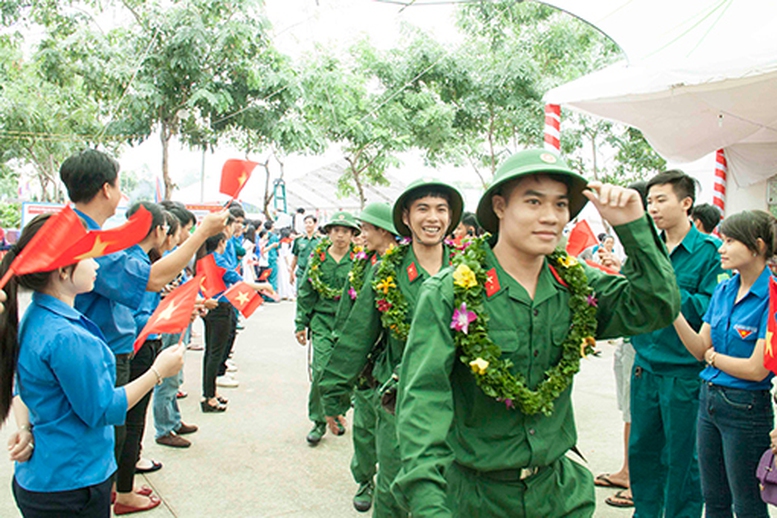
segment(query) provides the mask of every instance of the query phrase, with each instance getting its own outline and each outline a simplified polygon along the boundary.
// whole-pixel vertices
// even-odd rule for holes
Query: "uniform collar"
[[[139,244],[135,244],[127,249],[127,252],[133,256],[138,258],[142,260],[148,264],[151,264],[151,261],[148,255]]]
[[[408,280],[412,283],[419,279],[426,279],[432,276],[423,268],[422,268],[416,257],[411,243],[407,245],[409,249],[403,262],[407,263],[406,272],[408,275]],[[442,261],[441,271],[450,265],[450,248],[445,244],[443,244],[442,253],[443,258]],[[415,274],[411,273],[415,270]]]
[[[490,243],[484,243],[486,250],[485,270],[488,274],[493,268],[494,272],[488,276],[496,279],[489,282],[497,287],[496,291],[492,291],[490,296],[488,295],[489,287],[487,287],[487,299],[492,298],[501,292],[506,290],[511,298],[530,306],[539,304],[551,298],[560,290],[567,290],[566,286],[552,273],[549,262],[545,259],[539,275],[534,299],[529,298],[527,291],[502,268],[494,254]]]
[[[89,216],[78,209],[74,208],[74,210],[87,224],[88,230],[101,230],[101,227]]]
[[[82,314],[70,306],[58,299],[50,295],[40,292],[33,292],[32,297],[33,304],[39,306],[65,318],[72,320],[81,320]]]
[[[769,284],[769,280],[771,276],[771,272],[767,265],[751,287],[748,293],[742,298],[745,298],[751,295],[755,296],[760,299],[766,298],[768,296]],[[741,284],[741,275],[737,273],[732,279],[732,282],[729,283],[728,288],[735,296],[738,291]]]
[[[692,222],[690,225],[690,229],[686,235],[683,239],[678,245],[678,247],[683,247],[686,251],[690,253],[694,251],[700,242],[701,243],[704,239],[704,235],[696,229],[695,225]],[[666,234],[663,230],[661,233],[661,239],[666,243]]]

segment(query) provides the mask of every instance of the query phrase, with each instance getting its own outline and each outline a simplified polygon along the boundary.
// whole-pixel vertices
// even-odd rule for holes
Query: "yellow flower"
[[[594,337],[588,336],[582,340],[580,348],[580,353],[582,358],[585,358],[587,356],[586,352],[589,347],[595,348],[596,344]]]
[[[460,264],[453,273],[454,283],[455,284],[466,289],[468,289],[477,286],[478,282],[474,273],[468,266],[464,264]]]
[[[386,295],[391,288],[396,288],[396,284],[393,281],[393,276],[388,276],[383,280],[378,283],[377,288],[382,291]]]
[[[349,282],[352,283],[353,283],[354,276],[353,271],[349,271],[348,278]]]
[[[577,265],[578,263],[577,259],[575,257],[567,255],[568,256],[563,256],[558,258],[558,263],[566,268],[569,268]]]
[[[318,269],[318,265],[312,265],[311,268],[311,270],[315,270],[314,271]]]
[[[479,357],[469,363],[469,364],[472,369],[473,373],[477,374],[484,375],[489,365],[489,362]]]

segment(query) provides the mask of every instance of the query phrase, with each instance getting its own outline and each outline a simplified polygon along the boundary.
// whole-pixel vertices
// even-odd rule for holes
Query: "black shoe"
[[[326,423],[316,423],[313,429],[309,433],[306,438],[307,441],[310,446],[315,446],[319,443],[326,432]]]
[[[227,410],[226,405],[219,404],[217,405],[212,405],[207,401],[201,401],[201,411],[204,413],[214,413],[223,412]]]

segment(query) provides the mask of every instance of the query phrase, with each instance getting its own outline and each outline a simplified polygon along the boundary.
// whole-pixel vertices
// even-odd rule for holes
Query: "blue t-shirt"
[[[235,271],[234,267],[230,267],[232,264],[228,257],[226,252],[223,254],[214,253],[214,257],[216,265],[226,270],[222,276],[222,278],[227,288],[243,280],[241,276]],[[229,303],[229,300],[221,294],[220,294],[215,297],[220,302],[224,302]]]
[[[159,304],[161,299],[160,292],[155,292],[145,291],[140,303],[133,313],[133,317],[136,325],[136,336],[138,336]],[[146,264],[152,265],[147,253],[137,244],[127,249],[127,253],[131,256]],[[145,339],[150,340],[159,338],[159,334],[151,334]]]
[[[109,347],[115,355],[133,353],[133,341],[136,337],[136,326],[132,311],[138,308],[145,293],[151,270],[150,263],[144,262],[130,255],[126,249],[112,254],[94,259],[100,264],[93,291],[75,297],[75,308],[95,324],[100,329]],[[76,211],[86,222],[89,230],[99,230],[100,228],[94,220],[80,211]]]
[[[764,339],[766,335],[769,303],[769,280],[771,273],[767,266],[745,296],[735,303],[741,280],[738,274],[732,278],[722,282],[717,286],[703,319],[710,326],[713,348],[719,353],[738,358],[749,358],[752,354],[758,339]],[[714,367],[709,366],[700,373],[700,377],[706,381],[727,387],[751,390],[771,390],[772,372],[763,380],[759,382],[740,379],[730,375]]]
[[[115,360],[99,329],[78,311],[52,296],[35,292],[19,327],[20,347],[17,376],[18,393],[29,409],[30,421],[34,428],[35,450],[29,461],[15,464],[15,477],[20,486],[29,491],[48,492],[73,490],[104,482],[117,468],[114,456],[114,425],[123,424],[127,410],[127,399],[124,387],[115,388]]]

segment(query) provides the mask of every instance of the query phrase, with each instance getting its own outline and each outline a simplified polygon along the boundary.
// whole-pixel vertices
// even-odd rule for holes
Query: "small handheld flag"
[[[213,253],[209,254],[197,262],[196,267],[197,274],[201,277],[201,284],[200,289],[206,298],[211,298],[220,293],[226,290],[226,286],[223,280],[223,276],[227,269],[217,266]]]
[[[777,334],[777,321],[775,318],[777,310],[777,283],[773,277],[770,277],[769,284],[769,312],[767,320],[767,330],[765,339],[763,364],[765,368],[777,374],[777,357],[775,357],[776,349],[774,342],[774,335]]]
[[[246,319],[263,303],[262,297],[252,288],[244,282],[238,282],[227,290],[224,295],[236,309],[242,313]]]
[[[233,159],[228,159],[225,163],[222,169],[222,173],[219,191],[236,200],[240,192],[250,177],[251,173],[258,163],[245,160]]]
[[[567,253],[571,256],[577,256],[587,248],[597,244],[598,240],[586,220],[580,220],[571,231],[569,235],[566,247]]]
[[[189,324],[194,307],[200,284],[200,277],[196,276],[171,292],[165,297],[153,313],[144,327],[134,342],[134,352],[138,351],[150,334],[155,333],[166,333],[173,334],[182,332]]]

